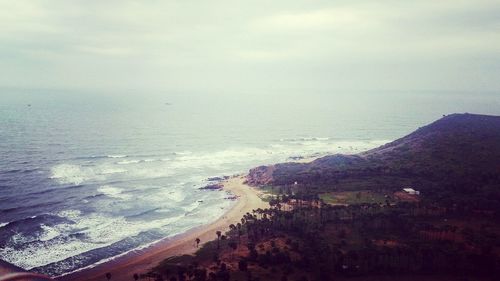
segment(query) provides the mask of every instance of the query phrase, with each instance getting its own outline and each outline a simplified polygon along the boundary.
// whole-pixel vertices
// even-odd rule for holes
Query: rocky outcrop
[[[268,166],[261,166],[254,168],[250,170],[248,175],[247,176],[246,183],[250,185],[256,186],[260,186],[270,184],[274,183],[273,182],[273,173],[275,169],[276,165],[272,165]]]
[[[199,188],[201,190],[222,190],[223,188],[223,184],[221,183],[216,183],[214,184],[210,184],[203,187]]]
[[[218,182],[229,179],[231,177],[227,176],[218,176],[214,177],[211,177],[207,179],[207,181]]]

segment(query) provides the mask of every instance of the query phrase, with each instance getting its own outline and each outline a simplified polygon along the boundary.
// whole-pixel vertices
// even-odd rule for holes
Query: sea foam
[[[122,194],[123,190],[117,187],[106,185],[105,185],[98,188],[97,191],[104,194],[105,195],[110,197],[119,199],[124,200],[128,200],[132,198],[132,196],[128,194]]]
[[[183,151],[169,154],[167,159],[164,154],[139,156],[109,155],[105,158],[93,158],[84,162],[76,160],[55,165],[51,170],[50,178],[61,184],[80,184],[84,186],[83,190],[90,193],[85,196],[85,210],[95,210],[88,213],[70,209],[58,213],[59,216],[69,219],[72,223],[63,223],[49,227],[44,226],[38,242],[25,243],[19,250],[19,242],[0,250],[1,258],[28,269],[59,262],[64,263],[68,258],[75,257],[74,265],[69,264],[61,273],[88,266],[83,257],[94,250],[105,248],[130,239],[139,240],[147,233],[155,231],[166,237],[212,221],[221,216],[233,202],[222,198],[227,197],[224,193],[201,191],[197,188],[204,186],[208,177],[241,173],[257,165],[288,161],[294,157],[314,157],[337,153],[354,153],[379,146],[387,141],[338,141],[334,139],[318,137],[282,140],[260,147],[248,147],[236,146],[214,151]],[[112,158],[131,158],[117,161]],[[146,239],[143,245],[152,242]],[[124,247],[123,252],[132,250]],[[102,259],[111,258],[102,255]]]

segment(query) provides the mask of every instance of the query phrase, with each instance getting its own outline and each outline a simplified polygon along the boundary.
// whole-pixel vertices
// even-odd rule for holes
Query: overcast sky
[[[216,1],[189,0],[169,1],[84,0],[80,1],[18,0],[0,0],[0,87],[39,88],[115,91],[205,91],[210,92],[281,91],[294,90],[298,91],[433,90],[500,91],[500,1],[468,0],[373,1],[369,0],[352,1],[238,0]]]

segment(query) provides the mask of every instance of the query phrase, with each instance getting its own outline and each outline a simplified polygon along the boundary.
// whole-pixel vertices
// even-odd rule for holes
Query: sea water
[[[338,153],[354,154],[375,147],[402,136],[448,113],[469,111],[478,113],[499,114],[500,105],[497,94],[478,100],[462,94],[428,94],[394,93],[382,96],[378,93],[364,93],[362,97],[339,93],[302,94],[269,96],[265,94],[141,93],[130,95],[56,91],[24,91],[2,90],[0,96],[0,258],[23,268],[52,275],[60,275],[86,267],[215,220],[233,205],[225,191],[199,190],[210,182],[208,178],[247,172],[253,166]]]

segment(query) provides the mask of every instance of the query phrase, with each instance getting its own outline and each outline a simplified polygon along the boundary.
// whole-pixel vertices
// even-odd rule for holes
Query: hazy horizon
[[[253,1],[249,3],[229,1],[206,2],[164,1],[20,1],[0,1],[0,52],[3,57],[0,64],[0,88],[51,89],[65,90],[69,93],[94,91],[102,94],[118,92],[122,95],[137,92],[147,96],[154,96],[164,92],[188,92],[203,95],[244,95],[257,92],[262,95],[277,96],[283,93],[294,92],[304,96],[310,92],[325,92],[334,95],[340,92],[351,92],[358,96],[367,91],[385,92],[396,91],[466,91],[481,97],[486,92],[498,93],[500,86],[500,69],[498,65],[500,58],[500,3],[496,1],[422,1],[414,2],[386,1],[382,3],[367,1],[272,1]]]

